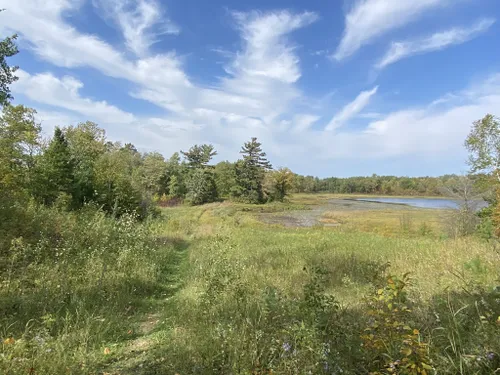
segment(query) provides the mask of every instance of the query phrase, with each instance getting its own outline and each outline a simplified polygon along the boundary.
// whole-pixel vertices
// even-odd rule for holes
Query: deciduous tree
[[[15,55],[19,52],[15,42],[17,35],[13,35],[4,39],[0,42],[0,105],[4,106],[7,105],[12,98],[9,86],[18,79],[14,74],[18,67],[12,67],[7,64],[6,58],[11,57]]]
[[[487,114],[483,119],[474,122],[472,129],[465,142],[465,145],[469,152],[469,162],[472,173],[481,172],[490,173],[494,175],[500,183],[500,121],[491,114]]]

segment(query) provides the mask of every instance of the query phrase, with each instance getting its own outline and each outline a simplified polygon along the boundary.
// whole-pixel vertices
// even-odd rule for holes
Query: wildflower
[[[489,352],[486,356],[487,359],[491,361],[493,361],[495,359],[496,355],[495,353],[491,352]]]
[[[6,339],[2,342],[6,345],[13,344],[15,343],[15,339],[11,337],[10,337]]]
[[[283,343],[282,346],[283,350],[287,352],[291,350],[291,345],[287,342]]]
[[[107,347],[105,348],[104,349],[104,353],[105,355],[109,355],[111,352],[109,348]]]

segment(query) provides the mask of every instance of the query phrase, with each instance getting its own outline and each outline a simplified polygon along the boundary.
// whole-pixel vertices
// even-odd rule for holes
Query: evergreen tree
[[[207,167],[210,161],[217,153],[212,145],[204,144],[202,145],[195,145],[186,152],[182,151],[181,152],[186,159],[187,163],[190,168],[200,168]]]
[[[168,186],[169,196],[173,198],[179,198],[183,197],[185,193],[185,189],[180,178],[176,175],[172,175],[169,182]]]
[[[74,172],[73,163],[67,140],[60,128],[56,127],[53,137],[48,147],[38,160],[36,168],[36,179],[34,195],[40,201],[45,204],[49,205],[54,203],[58,197],[62,194],[72,195],[74,191]]]
[[[243,159],[247,166],[256,170],[262,171],[267,170],[271,170],[273,165],[269,162],[266,157],[266,153],[262,151],[261,144],[262,143],[258,142],[256,137],[252,137],[250,141],[245,143],[239,153],[243,155]]]
[[[233,190],[233,195],[251,203],[262,203],[264,199],[263,187],[262,186],[266,170],[272,169],[272,164],[266,159],[266,154],[261,147],[261,143],[257,141],[257,138],[253,137],[250,141],[245,143],[240,152],[243,156],[243,159],[238,161],[235,166],[236,178],[237,185]]]

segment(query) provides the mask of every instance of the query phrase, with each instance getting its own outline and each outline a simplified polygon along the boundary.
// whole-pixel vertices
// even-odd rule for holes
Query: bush
[[[199,168],[194,170],[193,170],[188,182],[188,189],[187,200],[193,205],[198,205],[206,203],[214,202],[217,198],[217,190],[215,181],[213,173],[210,169],[206,168]]]

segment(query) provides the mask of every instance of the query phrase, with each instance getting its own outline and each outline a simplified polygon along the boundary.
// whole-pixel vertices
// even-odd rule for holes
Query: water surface
[[[359,198],[355,200],[361,201],[376,202],[384,203],[401,204],[421,208],[446,209],[455,209],[460,206],[460,202],[455,200],[448,199],[432,198],[389,198],[386,197],[382,198]]]

